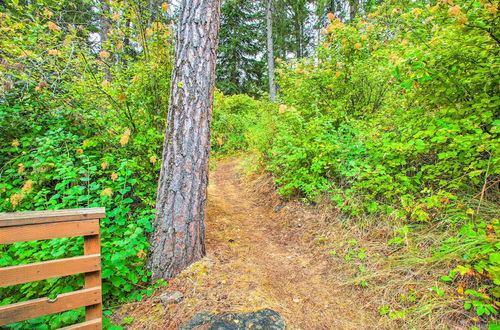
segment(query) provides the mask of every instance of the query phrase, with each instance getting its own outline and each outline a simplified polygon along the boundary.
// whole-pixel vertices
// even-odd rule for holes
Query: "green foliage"
[[[351,266],[355,266],[356,272],[362,277],[366,271],[367,249],[359,247],[358,242],[354,239],[350,239],[352,240],[347,241],[344,258],[342,259]],[[357,282],[356,284],[362,287],[368,287],[368,282],[364,279]],[[337,253],[330,253],[333,257]]]
[[[383,12],[375,14],[369,21],[360,21],[355,28],[334,20],[328,28],[328,40],[320,50],[320,62],[308,59],[282,65],[279,82],[284,104],[281,113],[275,113],[274,140],[262,150],[269,159],[269,169],[277,175],[285,195],[301,193],[312,198],[317,194],[330,189],[346,211],[392,212],[390,205],[402,203],[413,220],[426,221],[433,209],[445,207],[435,196],[441,196],[443,201],[452,198],[449,194],[461,190],[473,192],[483,183],[484,178],[498,176],[498,126],[495,120],[495,110],[500,104],[495,65],[495,40],[485,31],[457,23],[457,18],[449,16],[447,7],[438,5],[436,9],[418,9],[421,13],[418,19],[398,8],[397,15],[391,14],[393,7],[387,7],[387,17]],[[488,24],[492,16],[483,7],[470,17],[470,24]],[[349,204],[352,196],[363,196],[363,207]],[[412,27],[393,36],[394,27],[402,25]],[[436,22],[435,26],[422,21],[430,17]],[[391,24],[378,24],[380,20]]]
[[[16,147],[8,145],[0,149],[0,153],[6,156],[0,179],[0,211],[36,210],[106,206],[107,216],[101,222],[102,235],[103,295],[108,303],[140,298],[140,292],[131,294],[140,286],[144,286],[149,280],[144,265],[148,245],[145,233],[152,230],[151,222],[154,215],[152,205],[156,183],[147,159],[140,165],[136,159],[127,159],[127,154],[135,149],[111,147],[102,142],[88,142],[93,132],[74,126],[70,113],[63,113],[44,122],[40,117],[32,127],[33,135],[24,135],[15,143]],[[60,239],[47,241],[20,243],[2,246],[2,266],[73,256],[82,254],[83,241],[74,239]],[[1,290],[2,304],[75,290],[82,285],[82,278],[65,277],[57,280],[30,283]],[[38,125],[42,123],[48,125],[49,129]],[[138,174],[145,180],[136,180]],[[115,144],[121,138],[116,135]]]
[[[463,225],[457,236],[452,237],[443,242],[437,255],[439,257],[451,254],[455,255],[461,259],[460,263],[446,275],[441,277],[441,280],[453,286],[459,285],[457,289],[459,293],[465,295],[464,308],[467,310],[474,309],[478,316],[491,314],[497,315],[497,306],[500,295],[498,288],[500,284],[500,244],[498,238],[500,231],[500,225],[498,219],[494,219],[490,222],[479,219],[478,220],[470,221]],[[468,283],[466,290],[461,284]]]
[[[433,257],[421,261],[431,263],[454,259],[456,269],[443,278],[455,289],[458,282],[466,281],[467,286],[463,293],[464,308],[472,310],[485,321],[497,313],[500,275],[498,268],[498,213],[489,211],[499,209],[494,205],[498,202],[499,152],[500,148],[498,110],[500,106],[498,40],[498,3],[467,0],[448,2],[439,1],[411,2],[393,0],[386,1],[370,14],[348,25],[330,15],[330,23],[324,31],[324,44],[319,48],[317,57],[281,62],[278,71],[281,105],[268,108],[248,135],[250,146],[259,150],[263,166],[274,175],[280,193],[285,197],[302,197],[313,202],[321,195],[327,195],[349,219],[359,219],[364,216],[401,222],[401,229],[387,242],[395,248],[409,247],[414,228],[428,228],[446,222],[449,238],[432,246]],[[386,306],[381,313],[392,318],[404,318],[410,312]],[[430,292],[439,299],[450,298],[449,290],[435,285]],[[352,249],[342,257],[348,262],[359,259],[356,251]]]
[[[212,132],[212,151],[217,155],[223,155],[232,154],[249,149],[250,139],[249,135],[251,129],[255,128],[260,121],[262,116],[266,111],[268,107],[268,102],[259,101],[247,95],[238,95],[226,96],[219,92],[216,92],[215,97],[213,113]]]
[[[96,26],[74,25],[78,20],[67,22],[58,10],[64,10],[65,6],[32,4],[12,7],[10,11],[0,12],[0,34],[16,37],[0,37],[0,45],[2,49],[0,103],[0,212],[88,207],[106,207],[106,217],[101,222],[103,295],[106,308],[152,294],[145,265],[148,248],[147,233],[151,231],[166,115],[172,64],[171,32],[165,17],[158,17],[158,21],[146,25],[148,15],[132,4],[121,2],[112,4],[109,12],[89,13],[96,22],[105,17],[111,22],[106,41],[93,45],[88,41]],[[0,266],[4,266],[82,255],[82,239],[65,239],[12,244],[0,247],[1,259]],[[70,276],[0,289],[0,305],[72,291],[83,287],[82,276]],[[83,315],[81,309],[51,316],[11,326],[56,328],[76,322]]]

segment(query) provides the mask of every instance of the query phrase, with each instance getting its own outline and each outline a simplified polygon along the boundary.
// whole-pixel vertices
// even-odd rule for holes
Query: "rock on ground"
[[[255,329],[278,330],[285,330],[285,322],[282,316],[273,310],[267,309],[259,311],[247,313],[223,313],[218,315],[205,313],[199,313],[184,326],[181,330],[193,330],[203,326],[203,329],[212,330],[232,330]]]
[[[161,295],[160,298],[161,302],[165,304],[170,304],[179,303],[183,298],[183,294],[180,292],[176,291],[174,292],[169,292]]]

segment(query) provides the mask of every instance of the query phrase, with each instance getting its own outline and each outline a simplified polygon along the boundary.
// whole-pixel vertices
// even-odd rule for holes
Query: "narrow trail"
[[[186,298],[177,305],[165,307],[153,299],[151,305],[134,306],[125,314],[135,316],[131,328],[148,328],[152,329],[179,328],[198,312],[253,311],[264,308],[270,308],[281,314],[286,320],[288,329],[365,329],[376,326],[377,321],[373,311],[367,311],[360,297],[353,297],[351,292],[336,285],[336,276],[328,259],[319,256],[309,242],[299,240],[288,232],[287,219],[278,218],[277,213],[269,203],[269,197],[260,195],[240,180],[237,170],[238,160],[222,161],[211,174],[207,212],[207,256],[177,277],[164,291],[183,291]]]

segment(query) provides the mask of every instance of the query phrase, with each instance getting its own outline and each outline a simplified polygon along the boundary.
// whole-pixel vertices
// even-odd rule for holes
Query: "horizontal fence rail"
[[[5,325],[78,308],[85,307],[85,322],[69,326],[62,329],[102,329],[102,299],[101,276],[100,233],[99,221],[105,216],[105,208],[66,209],[64,210],[5,213],[0,213],[0,244],[4,244],[69,237],[84,236],[84,256],[60,259],[0,268],[0,287],[1,287],[84,273],[84,289],[58,295],[55,299],[43,298],[26,301],[3,306],[0,306],[0,327]]]

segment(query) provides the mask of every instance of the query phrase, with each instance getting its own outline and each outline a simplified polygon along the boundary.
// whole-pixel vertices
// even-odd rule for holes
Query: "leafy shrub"
[[[468,25],[460,23],[464,14],[450,14],[448,5],[439,4],[422,8],[394,7],[400,2],[389,2],[366,21],[360,21],[357,26],[347,26],[335,19],[328,28],[327,42],[319,49],[319,61],[307,59],[281,65],[279,81],[284,105],[274,112],[274,138],[262,150],[268,157],[269,169],[276,175],[285,195],[301,193],[309,197],[330,189],[340,193],[339,200],[346,204],[353,195],[361,195],[365,206],[362,211],[386,210],[388,206],[406,201],[415,220],[425,220],[436,202],[427,201],[432,196],[464,191],[474,192],[483,184],[485,176],[490,179],[498,176],[498,121],[494,112],[499,105],[496,64],[496,41],[483,29],[474,26],[490,26],[494,17],[483,6],[467,12]],[[344,205],[347,209],[356,212],[356,206]],[[399,32],[398,26],[406,27]],[[414,18],[412,12],[420,13]]]
[[[281,105],[270,108],[250,131],[249,142],[259,150],[264,167],[274,175],[281,194],[286,197],[299,196],[314,202],[320,194],[329,196],[345,214],[352,215],[351,219],[366,219],[365,214],[378,221],[388,220],[402,223],[405,235],[411,235],[409,228],[433,228],[434,224],[447,224],[446,236],[431,247],[433,256],[420,262],[441,262],[452,259],[456,267],[443,277],[455,289],[464,280],[468,285],[459,290],[466,309],[473,310],[485,323],[498,312],[498,265],[498,212],[498,202],[499,152],[500,148],[498,110],[500,106],[498,65],[497,4],[469,0],[412,2],[392,0],[385,2],[365,18],[348,25],[333,17],[325,32],[325,43],[318,48],[318,57],[281,62],[278,71]],[[388,242],[394,245],[404,245],[405,239],[397,236]],[[437,287],[434,291],[443,296],[444,292]],[[405,318],[406,312],[396,317]]]
[[[151,223],[154,214],[150,199],[155,193],[155,176],[149,176],[149,180],[138,180],[137,176],[148,177],[149,165],[144,168],[135,159],[126,159],[126,146],[110,148],[96,142],[88,142],[93,132],[88,130],[83,137],[84,130],[74,126],[69,112],[46,120],[28,121],[32,129],[32,135],[24,135],[8,144],[1,144],[0,151],[3,166],[0,181],[0,211],[38,210],[85,207],[106,207],[107,215],[101,222],[103,294],[107,303],[123,301],[132,298],[139,298],[140,292],[133,293],[140,286],[147,285],[149,278],[144,266],[148,245],[146,233],[152,230]],[[81,239],[66,239],[11,244],[0,247],[2,254],[1,266],[40,261],[83,254]],[[65,277],[61,279],[29,283],[0,290],[2,304],[70,291],[82,287],[82,277]],[[73,320],[79,315],[76,311],[68,320]],[[49,124],[49,130],[39,124]],[[116,144],[121,136],[115,136]]]
[[[217,91],[215,97],[213,113],[212,132],[212,152],[219,155],[225,155],[243,151],[249,149],[249,139],[248,135],[251,128],[257,125],[262,115],[266,110],[267,102],[256,100],[248,95],[236,95],[226,96]]]
[[[143,26],[145,19],[137,14],[124,2],[113,3],[113,10],[122,14],[111,20],[113,26],[107,42],[99,49],[89,47],[88,34],[94,32],[92,24],[75,26],[76,18],[65,24],[64,3],[49,8],[38,3],[18,6],[14,3],[0,9],[13,8],[0,13],[1,34],[7,32],[16,38],[1,38],[2,59],[0,69],[0,212],[88,207],[106,207],[106,217],[101,222],[103,295],[105,308],[150,294],[148,274],[144,266],[148,250],[147,232],[151,231],[168,99],[172,58],[171,35],[165,22],[151,22],[151,27]],[[66,238],[56,240],[11,244],[0,247],[0,267],[82,254],[82,239]],[[82,276],[70,276],[0,289],[0,305],[70,291],[83,287]],[[79,309],[17,325],[11,327],[60,327],[81,319],[83,311]],[[135,29],[139,25],[148,31],[138,39]],[[135,41],[135,48],[122,44],[126,39]]]

